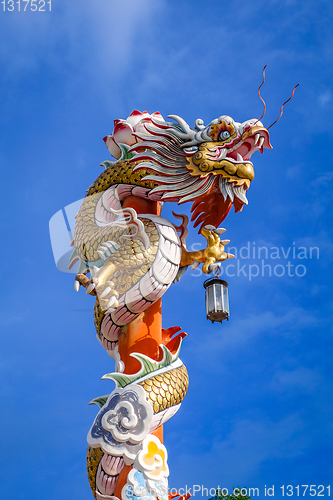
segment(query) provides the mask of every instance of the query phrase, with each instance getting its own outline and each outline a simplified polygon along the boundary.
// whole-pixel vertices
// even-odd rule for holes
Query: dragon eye
[[[222,131],[219,135],[219,139],[223,141],[224,141],[230,137],[231,135],[229,131],[226,130]]]

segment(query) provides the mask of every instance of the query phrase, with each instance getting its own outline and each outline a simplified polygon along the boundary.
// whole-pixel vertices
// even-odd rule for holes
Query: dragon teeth
[[[223,194],[224,200],[225,202],[228,196],[228,195],[225,184],[226,184],[226,179],[223,179],[221,176],[219,180],[219,185],[222,196]]]
[[[260,134],[258,133],[256,134],[255,135],[255,139],[254,146],[256,146],[259,140],[260,136]]]
[[[248,203],[248,201],[246,197],[246,191],[244,188],[244,186],[235,186],[234,188],[233,186],[233,191],[236,197],[245,204],[247,205]]]
[[[221,176],[219,179],[219,185],[222,196],[223,194],[224,200],[226,202],[228,195],[231,201],[232,203],[234,199],[234,194],[232,188],[232,186],[228,183],[227,179],[223,179]]]
[[[227,148],[226,150],[225,148],[221,150],[220,153],[220,154],[218,159],[220,160],[225,159],[225,158],[227,155]]]
[[[243,162],[243,158],[238,152],[237,154],[237,161],[239,161]]]
[[[226,186],[225,184],[226,190],[227,192],[232,203],[234,200],[234,193],[231,185],[227,182],[226,181]]]
[[[259,142],[259,146],[257,147],[261,148],[264,142],[265,138],[261,136]]]

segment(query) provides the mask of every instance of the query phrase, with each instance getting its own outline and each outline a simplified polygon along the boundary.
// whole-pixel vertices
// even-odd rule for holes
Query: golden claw
[[[77,274],[75,278],[75,288],[77,292],[79,290],[79,286],[77,286],[77,283],[85,288],[86,288],[86,293],[92,295],[96,296],[96,292],[95,287],[91,287],[91,281],[86,275],[86,274],[81,273],[83,274]]]
[[[113,281],[107,280],[105,283],[97,277],[90,279],[84,274],[77,274],[75,278],[75,282],[83,286],[86,290],[86,294],[97,296],[102,310],[109,311],[115,310],[119,304],[118,299],[120,294],[115,290]]]
[[[182,253],[180,267],[191,265],[197,262],[203,263],[202,271],[206,274],[212,273],[211,265],[225,260],[228,258],[234,258],[234,255],[225,252],[225,247],[231,240],[221,240],[219,235],[223,233],[226,230],[211,228],[213,227],[209,226],[202,228],[201,233],[207,240],[207,247],[201,250],[192,252],[188,252],[185,247],[182,247]]]

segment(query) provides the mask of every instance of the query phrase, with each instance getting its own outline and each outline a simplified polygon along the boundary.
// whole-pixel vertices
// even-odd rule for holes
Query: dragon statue
[[[105,161],[101,164],[105,169],[88,190],[77,216],[73,242],[74,250],[70,265],[79,261],[79,270],[75,280],[75,290],[83,286],[88,294],[95,296],[94,319],[98,340],[115,362],[115,372],[103,376],[115,382],[116,387],[110,394],[92,400],[100,409],[88,434],[87,468],[90,485],[96,499],[148,500],[173,498],[168,493],[167,451],[163,443],[163,424],[175,414],[186,394],[188,386],[188,374],[179,356],[182,340],[186,335],[179,327],[161,328],[161,298],[171,284],[179,279],[189,266],[202,266],[203,273],[212,273],[223,260],[234,257],[224,250],[229,241],[219,237],[225,230],[219,227],[233,205],[237,213],[248,203],[246,195],[255,174],[250,159],[253,153],[271,148],[268,131],[259,120],[253,119],[240,123],[227,116],[221,116],[206,125],[199,118],[192,129],[182,118],[172,115],[167,117],[174,121],[165,121],[159,113],[134,112],[125,120],[115,120],[114,133],[104,138],[107,148],[117,161]],[[192,203],[192,220],[206,240],[206,247],[199,251],[187,251],[186,244],[188,216],[174,214],[180,221],[178,226],[161,217],[163,202]]]

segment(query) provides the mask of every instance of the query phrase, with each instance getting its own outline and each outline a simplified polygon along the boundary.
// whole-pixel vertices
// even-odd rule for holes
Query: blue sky
[[[133,109],[181,115],[191,126],[198,117],[207,123],[225,113],[240,122],[262,115],[262,104],[257,95],[264,64],[268,65],[262,93],[268,106],[263,122],[267,127],[278,117],[281,104],[289,97],[295,84],[300,83],[291,102],[286,105],[282,119],[270,130],[273,150],[252,156],[256,174],[248,195],[249,205],[239,214],[230,213],[223,225],[233,248],[251,247],[252,257],[232,261],[244,270],[229,279],[231,321],[212,325],[205,319],[203,277],[198,271],[188,271],[179,284],[171,287],[163,299],[163,327],[179,325],[188,333],[180,354],[190,374],[190,389],[179,413],[165,425],[165,443],[169,453],[170,487],[201,485],[208,487],[257,486],[263,499],[265,486],[275,485],[275,498],[281,498],[281,485],[330,485],[332,465],[332,298],[331,294],[332,216],[332,82],[333,78],[332,3],[328,1],[208,2],[177,0],[72,1],[52,0],[52,12],[4,11],[0,5],[0,124],[2,269],[0,358],[1,432],[0,497],[9,500],[92,499],[85,471],[86,435],[96,414],[96,407],[87,406],[91,399],[112,390],[113,384],[99,379],[113,369],[113,363],[96,341],[92,318],[93,299],[73,290],[73,275],[59,272],[54,263],[47,225],[54,213],[80,198],[101,171],[100,162],[110,157],[102,138],[112,132],[114,118],[126,118]],[[260,246],[270,249],[263,265],[270,265],[273,276],[261,275],[262,260],[252,250]],[[307,258],[293,258],[293,248],[306,248]],[[202,241],[194,229],[190,230],[189,245]],[[249,280],[249,265],[258,266],[259,275]],[[288,262],[295,267],[302,276],[288,276]],[[271,258],[272,247],[280,248],[280,258]],[[163,212],[170,221],[172,206]],[[315,251],[310,258],[309,247],[319,248]]]

